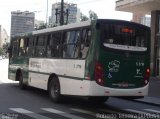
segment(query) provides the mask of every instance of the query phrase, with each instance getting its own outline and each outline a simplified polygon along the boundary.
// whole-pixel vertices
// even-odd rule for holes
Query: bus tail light
[[[149,81],[150,73],[150,69],[148,67],[146,70],[145,78],[144,76],[144,80],[145,86]]]
[[[104,85],[104,70],[102,64],[101,64],[98,62],[97,61],[95,65],[94,76],[96,83],[102,86]]]

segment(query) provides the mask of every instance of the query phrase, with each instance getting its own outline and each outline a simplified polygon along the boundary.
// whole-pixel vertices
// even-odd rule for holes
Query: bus
[[[52,101],[57,102],[61,101],[62,97],[67,96],[65,95],[88,97],[91,101],[104,102],[111,96],[121,96],[142,97],[148,94],[150,71],[150,28],[146,26],[128,21],[105,19],[98,19],[96,20],[88,21],[49,28],[17,35],[11,38],[11,45],[9,49],[9,79],[19,81],[19,87],[24,89],[28,86],[35,87],[41,89],[47,90]]]

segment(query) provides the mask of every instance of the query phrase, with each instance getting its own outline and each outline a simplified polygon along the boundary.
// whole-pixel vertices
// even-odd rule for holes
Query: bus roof
[[[33,35],[47,33],[55,31],[65,30],[68,29],[77,28],[81,27],[88,26],[92,23],[91,22],[90,20],[86,21],[77,23],[74,23],[66,25],[54,27],[40,30],[34,31],[32,33]]]

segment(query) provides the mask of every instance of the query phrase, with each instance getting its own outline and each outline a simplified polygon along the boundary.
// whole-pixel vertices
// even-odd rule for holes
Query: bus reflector
[[[102,86],[104,85],[104,70],[102,65],[98,62],[96,62],[95,67],[94,75],[96,83]]]
[[[89,75],[84,78],[87,80],[91,80],[91,79]]]

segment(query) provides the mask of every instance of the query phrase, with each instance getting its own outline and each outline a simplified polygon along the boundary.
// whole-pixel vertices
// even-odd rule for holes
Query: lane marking
[[[114,114],[118,114],[119,112],[106,109],[100,109],[97,111],[101,111]]]
[[[4,79],[6,78],[0,80],[2,83],[19,83],[19,81],[15,81],[8,79]]]
[[[71,108],[71,110],[82,113],[90,115],[95,117],[97,115],[95,113],[87,110],[84,110],[75,108]]]
[[[127,111],[135,113],[144,114],[148,114],[145,112],[136,110],[130,109],[124,109],[122,110]]]
[[[35,113],[31,111],[25,110],[27,109],[19,108],[8,108],[11,110],[24,115],[37,119],[51,119],[53,118],[46,117],[39,114]]]
[[[147,119],[146,116],[151,114],[146,112],[145,112],[132,109],[124,109],[124,111],[128,111],[133,113],[137,113],[138,115],[137,114],[138,119]]]
[[[48,112],[57,114],[62,116],[65,117],[73,119],[85,119],[87,118],[83,118],[75,115],[69,114],[69,113],[58,110],[51,108],[40,108],[43,110]]]
[[[155,112],[156,113],[160,113],[160,111],[151,109],[143,109],[146,111]]]

